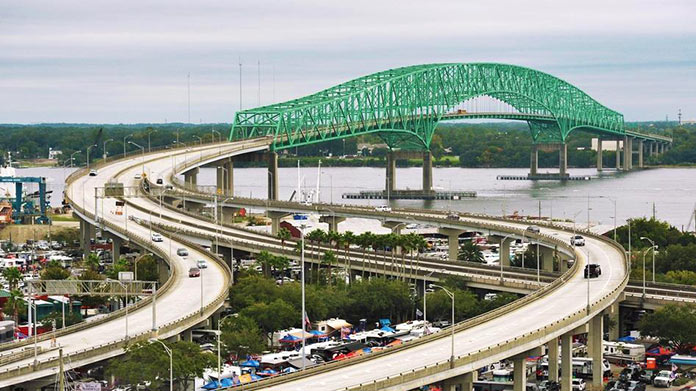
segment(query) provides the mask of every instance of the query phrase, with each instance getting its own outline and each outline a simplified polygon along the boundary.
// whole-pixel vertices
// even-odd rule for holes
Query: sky
[[[188,122],[189,114],[187,77],[190,73],[190,122],[231,122],[240,106],[239,61],[242,65],[242,108],[248,108],[299,97],[366,74],[406,65],[446,62],[498,62],[522,65],[547,72],[574,84],[603,104],[624,114],[627,121],[675,119],[680,108],[685,119],[696,119],[696,1],[587,0],[581,1],[458,0],[397,1],[365,0],[336,1],[318,0],[280,1],[250,0],[175,0],[63,1],[0,0],[0,123],[70,122],[75,123],[139,123]]]

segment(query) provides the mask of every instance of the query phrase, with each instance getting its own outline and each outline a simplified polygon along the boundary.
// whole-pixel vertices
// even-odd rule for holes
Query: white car
[[[672,374],[671,371],[667,370],[661,370],[653,380],[653,385],[656,387],[671,387],[673,382]]]
[[[91,169],[89,173],[89,176],[97,176],[97,170],[93,169]]]
[[[585,391],[586,387],[586,384],[584,380],[579,378],[573,378],[572,381],[572,390],[575,391]]]
[[[392,211],[391,207],[390,207],[386,205],[380,205],[375,208],[376,211],[381,212],[390,212]]]
[[[134,177],[135,180],[141,180],[142,178],[142,177],[141,173],[136,173]]]
[[[163,240],[161,234],[157,233],[152,233],[152,234],[151,238],[153,242],[162,242]]]
[[[197,261],[197,267],[200,269],[205,269],[209,266],[207,266],[207,261],[202,259],[201,259]]]
[[[578,235],[574,235],[576,236],[572,236],[570,240],[570,244],[574,246],[584,246],[585,244],[585,240],[582,236]]]

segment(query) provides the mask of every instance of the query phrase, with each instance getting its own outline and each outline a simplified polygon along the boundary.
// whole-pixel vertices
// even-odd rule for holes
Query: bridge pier
[[[643,141],[642,139],[638,141],[638,167],[642,169],[643,167],[644,169],[644,139]]]
[[[232,196],[234,187],[233,184],[233,160],[230,158],[224,160],[221,164],[216,167],[216,183],[217,193],[225,195]]]
[[[396,160],[394,151],[388,150],[386,157],[386,175],[385,190],[387,193],[387,199],[389,199],[391,194],[395,191],[396,175]]]
[[[346,220],[346,219],[347,218],[333,215],[322,215],[319,220],[321,223],[325,223],[329,226],[328,228],[329,232],[338,232],[338,224]]]
[[[90,250],[90,246],[91,242],[90,241],[95,235],[95,227],[85,220],[80,219],[80,237],[81,241],[80,245],[85,255],[89,254]]]
[[[617,171],[620,170],[621,170],[621,148],[620,150],[621,143],[619,139],[617,139],[616,142],[616,150],[615,148],[616,156],[616,162],[615,167]]]
[[[537,175],[538,171],[538,144],[532,144],[531,148],[530,159],[530,175],[533,176]]]
[[[559,173],[561,177],[567,176],[567,144],[564,142],[560,144],[559,149]]]
[[[473,383],[478,380],[478,374],[477,370],[472,372],[466,373],[443,381],[443,391],[473,391]]]
[[[268,160],[268,200],[278,200],[278,156],[276,152],[270,152],[267,154]]]
[[[629,171],[630,169],[632,158],[632,150],[630,141],[630,137],[626,136],[624,137],[623,148],[623,171]]]
[[[526,361],[527,357],[532,356],[539,356],[541,352],[539,347],[516,355],[512,357],[513,365],[513,391],[526,391],[527,380],[526,365]]]
[[[510,266],[510,243],[516,239],[510,238],[505,239],[500,237],[493,237],[489,239],[492,241],[497,241],[499,244],[499,262],[501,262],[503,266]]]
[[[424,193],[431,193],[433,184],[432,169],[432,154],[430,150],[423,151],[422,184],[422,189]]]
[[[541,264],[540,268],[545,271],[552,272],[554,271],[554,249],[544,246],[540,246],[540,252]]]
[[[598,172],[604,171],[603,170],[603,159],[602,140],[601,136],[597,136],[597,153],[596,168]]]
[[[558,338],[554,338],[547,343],[548,351],[548,380],[558,382],[559,376],[559,349]]]
[[[288,213],[286,212],[268,211],[267,213],[267,217],[271,219],[271,233],[274,237],[278,234],[280,221],[282,218],[288,215]]]
[[[573,332],[569,332],[561,336],[561,346],[560,350],[561,360],[561,378],[560,391],[572,391],[572,342]],[[549,372],[551,368],[549,365]]]
[[[589,325],[588,342],[587,346],[588,348],[588,356],[592,358],[592,367],[593,371],[592,380],[592,388],[596,390],[600,390],[603,383],[603,372],[602,368],[603,350],[603,314],[600,313],[592,318]]]
[[[459,235],[467,231],[451,228],[439,228],[438,231],[439,233],[448,237],[448,259],[450,262],[454,262],[458,260],[459,244]]]
[[[197,176],[200,170],[198,167],[196,167],[184,173],[184,178],[185,184],[189,187],[194,188],[197,184]]]
[[[619,331],[620,327],[619,322],[620,322],[619,311],[620,311],[619,306],[619,301],[617,300],[609,307],[604,311],[608,318],[614,323],[614,327],[609,328],[608,333],[608,340],[612,341],[616,341],[620,336]]]

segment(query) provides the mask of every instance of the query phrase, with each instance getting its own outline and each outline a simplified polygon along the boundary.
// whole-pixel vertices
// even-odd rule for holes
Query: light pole
[[[589,249],[585,248],[586,255],[587,259],[587,263],[585,268],[586,272],[585,276],[587,280],[587,315],[591,314],[590,313],[591,308],[590,303],[590,282],[591,278],[590,273],[590,260]]]
[[[221,384],[222,372],[221,363],[221,325],[225,319],[231,316],[235,316],[237,314],[229,314],[218,320],[217,329],[217,356],[218,382],[218,386],[222,385]]]
[[[427,302],[426,298],[427,294],[427,288],[426,277],[430,277],[435,271],[436,270],[432,270],[430,273],[425,276],[424,275],[423,284],[424,293],[423,296],[423,313],[424,329],[424,333],[427,334]]]
[[[642,278],[642,295],[643,299],[645,299],[646,293],[646,278],[645,273],[646,275],[645,255],[648,250],[648,248],[646,248],[646,249],[642,251],[643,269]]]
[[[222,137],[220,133],[212,128],[211,129],[211,134],[213,143],[215,140],[214,138],[214,134],[217,133],[219,138],[220,142],[222,141]]]
[[[133,134],[128,134],[130,135],[125,136],[123,140],[123,155],[125,158],[126,154],[127,140],[128,138],[133,136]]]
[[[87,166],[87,170],[91,169],[90,168],[90,160],[89,156],[91,148],[98,146],[95,144],[87,147],[86,152]]]
[[[141,170],[144,175],[144,166],[145,152],[145,148],[136,143],[132,142],[133,141],[128,141],[128,143],[133,145],[141,149],[142,153],[142,166]]]
[[[641,240],[646,240],[650,242],[652,247],[652,282],[654,285],[655,281],[655,252],[658,246],[654,243],[654,241],[649,238],[645,237],[640,237]],[[645,276],[645,272],[644,270],[644,274]]]
[[[151,134],[157,132],[157,129],[153,129],[149,131],[148,132],[148,152],[151,152]]]
[[[104,140],[103,147],[103,159],[105,163],[107,160],[107,152],[106,147],[108,143],[109,142],[114,141],[113,139],[109,139],[105,141]]]
[[[75,158],[74,159],[74,155],[79,153],[82,151],[78,150],[74,152],[70,155],[70,167],[72,168],[74,167],[73,163]]]
[[[439,285],[431,284],[430,287],[435,288],[440,288],[450,297],[452,306],[451,309],[451,350],[450,363],[450,367],[454,367],[454,343],[455,313],[455,298],[454,294],[445,288]]]
[[[148,341],[152,343],[156,342],[160,343],[164,348],[170,359],[170,375],[169,384],[170,384],[169,391],[173,391],[173,357],[172,350],[162,341],[158,339],[152,338]]]
[[[539,285],[540,281],[540,250],[538,241],[536,244],[536,254],[537,272],[537,282]]]
[[[305,323],[306,317],[305,288],[305,267],[304,263],[305,257],[305,246],[304,231],[307,226],[303,222],[300,226],[301,238],[301,289],[302,311],[301,315],[302,343],[302,351],[301,355],[302,359],[302,370],[304,371],[306,368],[306,352]]]
[[[202,145],[202,138],[196,135],[193,135],[193,137],[199,140],[199,145]]]

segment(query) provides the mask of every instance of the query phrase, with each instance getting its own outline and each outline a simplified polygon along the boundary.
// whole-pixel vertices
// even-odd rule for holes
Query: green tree
[[[56,241],[60,243],[64,243],[68,245],[72,245],[75,241],[79,241],[79,228],[63,228],[52,234],[52,240]]]
[[[482,263],[484,262],[483,254],[479,246],[472,240],[467,240],[459,249],[458,256],[458,260],[462,261]]]
[[[150,342],[142,341],[126,347],[125,354],[117,360],[111,360],[107,368],[107,373],[117,378],[120,382],[132,384],[151,382],[150,389],[159,389],[169,382],[170,375],[169,370],[170,359],[168,354],[159,342]],[[179,341],[172,343],[163,342],[172,350],[174,382],[179,390],[185,390],[190,388],[190,384],[195,377],[202,377],[204,369],[215,365],[215,356],[202,352],[198,345],[187,341]]]
[[[661,344],[672,346],[679,353],[688,353],[696,344],[696,305],[689,303],[687,304],[668,304],[652,313],[645,315],[639,324],[641,334],[658,338]]]
[[[244,357],[250,354],[258,354],[265,350],[266,344],[262,332],[256,323],[254,319],[242,316],[237,316],[225,319],[221,325],[221,341],[224,347],[223,353],[227,356],[234,352],[239,357]]]
[[[53,311],[44,317],[41,321],[41,325],[44,327],[52,327],[53,320],[55,320],[56,328],[58,329],[63,327],[63,317],[62,312],[58,311]],[[66,310],[65,317],[65,327],[81,322],[82,318],[80,317],[79,313]]]
[[[273,260],[274,256],[267,251],[263,250],[257,254],[256,258],[256,262],[262,269],[264,277],[270,277],[270,266]]]
[[[88,269],[94,271],[98,270],[100,262],[99,256],[95,253],[89,253],[82,262],[85,267],[90,268]]]
[[[478,314],[478,307],[479,303],[475,295],[471,292],[467,290],[454,289],[450,289],[455,298],[455,321],[458,322]],[[428,317],[431,319],[451,320],[451,298],[443,291],[438,289],[434,292],[427,295],[427,301]]]
[[[668,271],[665,275],[665,282],[677,284],[692,285],[696,285],[696,272],[688,270],[680,270],[678,271]]]
[[[333,280],[332,271],[332,266],[337,263],[337,258],[334,252],[330,250],[325,251],[322,259],[321,264],[322,265],[328,266],[325,281],[327,285],[331,285]]]
[[[10,290],[14,290],[17,289],[19,282],[23,281],[24,277],[21,271],[16,267],[11,267],[3,269],[2,274],[3,278],[7,281]]]
[[[279,330],[284,329],[297,324],[299,317],[299,312],[288,303],[281,299],[277,299],[269,303],[256,303],[240,311],[240,316],[248,317],[254,320],[267,336],[269,341],[272,340],[272,332]]]
[[[229,290],[230,306],[236,313],[243,309],[256,303],[269,303],[281,297],[281,291],[271,278],[266,278],[260,275],[255,274],[239,278],[234,286]]]
[[[413,303],[408,284],[402,281],[396,280],[390,280],[383,278],[373,278],[369,280],[362,280],[351,285],[349,292],[353,304],[349,310],[352,319],[368,318],[371,322],[381,318],[389,318],[398,322],[407,319],[412,312]]]
[[[138,279],[142,281],[159,281],[159,273],[158,266],[157,262],[155,258],[152,254],[145,254],[140,257],[136,264],[137,272]]]
[[[41,273],[41,280],[63,280],[68,279],[71,275],[70,271],[62,267],[58,262],[54,261],[50,261]]]
[[[270,260],[270,265],[274,271],[281,271],[281,284],[283,284],[283,278],[286,274],[284,272],[288,269],[290,265],[290,261],[287,257],[283,256],[272,256]]]
[[[285,241],[290,239],[291,237],[291,232],[287,229],[288,228],[282,227],[278,230],[277,235],[277,236],[279,240],[280,238],[282,247],[286,246],[285,245]]]
[[[26,312],[26,306],[23,293],[19,289],[14,289],[9,292],[9,296],[3,308],[3,312],[8,315],[11,314],[14,320],[18,324],[19,322],[19,313],[23,313]]]

